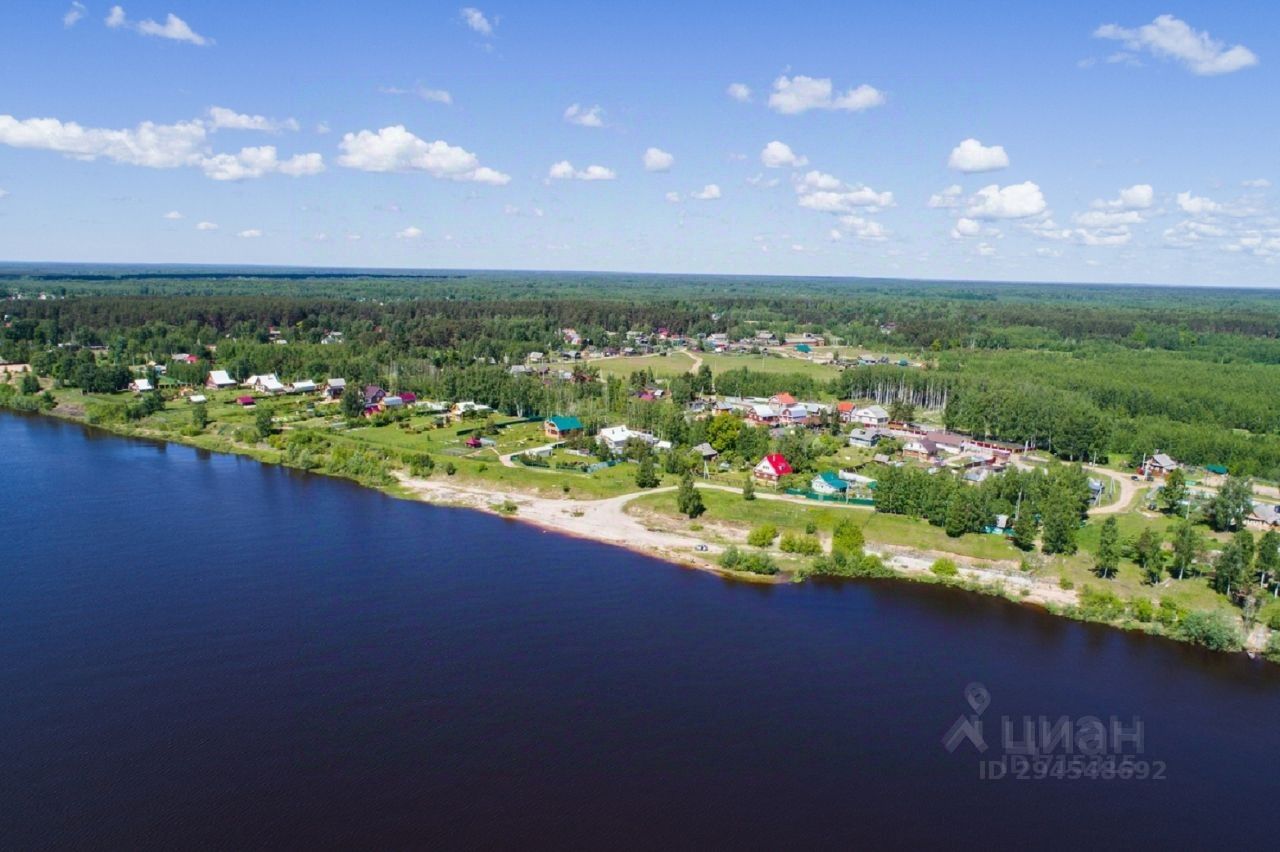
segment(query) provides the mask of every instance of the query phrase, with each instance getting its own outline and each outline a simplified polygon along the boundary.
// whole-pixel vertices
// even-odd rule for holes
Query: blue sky
[[[527,268],[1220,284],[1280,284],[1280,216],[1272,183],[1280,181],[1276,64],[1280,9],[1261,3],[920,4],[807,3],[794,10],[766,4],[487,3],[165,2],[83,3],[9,0],[0,9],[0,260],[249,263],[471,268]]]

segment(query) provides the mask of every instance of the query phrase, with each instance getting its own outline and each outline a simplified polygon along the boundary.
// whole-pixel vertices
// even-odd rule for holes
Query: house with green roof
[[[571,416],[552,416],[544,421],[544,431],[547,437],[558,440],[564,440],[579,436],[583,433],[583,425],[577,417]]]
[[[817,494],[824,495],[843,495],[848,491],[849,483],[839,477],[836,473],[829,471],[824,471],[813,478],[810,485],[812,491]]]

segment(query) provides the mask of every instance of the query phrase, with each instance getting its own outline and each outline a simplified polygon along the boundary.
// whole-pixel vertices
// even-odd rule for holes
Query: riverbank
[[[291,463],[288,454],[263,442],[247,443],[209,434],[192,435],[119,423],[93,424],[86,422],[83,409],[61,405],[38,413],[125,437],[176,443],[203,450],[245,456],[266,464],[276,464],[349,479],[394,497],[494,513],[550,532],[592,540],[686,567],[745,582],[771,584],[803,580],[808,560],[771,550],[783,570],[772,577],[730,570],[719,565],[718,558],[728,546],[744,546],[746,531],[713,521],[683,522],[636,506],[641,499],[676,491],[670,486],[596,499],[558,497],[449,474],[436,469],[430,476],[414,476],[400,464],[384,477],[369,477]],[[1027,572],[1025,563],[1004,559],[980,558],[896,543],[878,542],[867,545],[867,553],[880,557],[897,579],[946,585],[1037,607],[1062,616],[1189,642],[1155,621],[1097,617],[1085,604],[1080,591],[1056,579]],[[882,518],[868,508],[836,505],[818,507],[798,498],[758,491],[756,500],[794,505],[801,512],[828,510]],[[1273,632],[1258,624],[1241,631],[1244,649],[1253,655],[1264,651]],[[954,576],[940,576],[931,569],[940,558],[956,564]],[[738,495],[738,488],[699,482],[700,489]]]

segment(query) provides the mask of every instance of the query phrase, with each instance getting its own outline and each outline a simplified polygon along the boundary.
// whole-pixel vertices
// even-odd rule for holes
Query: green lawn
[[[783,374],[801,374],[825,381],[840,375],[840,370],[834,366],[818,364],[802,359],[768,355],[734,354],[722,354],[708,353],[701,356],[705,364],[716,374],[731,370],[746,368],[753,371]]]
[[[587,363],[598,368],[602,376],[617,376],[624,379],[634,372],[642,370],[651,370],[656,378],[667,378],[689,372],[695,362],[686,352],[674,352],[668,355],[630,356],[612,357],[592,360]]]

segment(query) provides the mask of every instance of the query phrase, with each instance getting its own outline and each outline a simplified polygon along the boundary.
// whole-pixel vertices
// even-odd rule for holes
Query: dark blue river
[[[249,847],[473,848],[478,847],[748,848],[1217,847],[1274,842],[1270,815],[1280,797],[1280,668],[1063,620],[1001,600],[898,582],[762,587],[732,582],[487,515],[398,501],[350,484],[179,447],[126,440],[47,419],[0,413],[0,847],[128,848]],[[1036,771],[1018,766],[1020,735],[1005,739],[1001,719],[1042,716],[1080,728],[1117,716],[1122,733],[1085,756],[1085,736],[1043,743]],[[963,715],[981,724],[982,754],[969,736],[944,747],[943,737]]]

